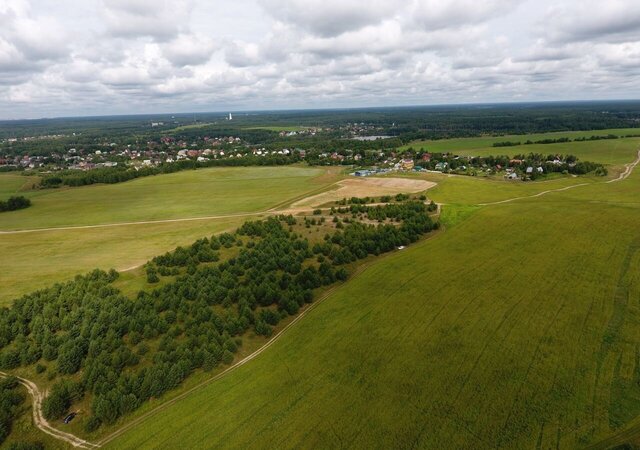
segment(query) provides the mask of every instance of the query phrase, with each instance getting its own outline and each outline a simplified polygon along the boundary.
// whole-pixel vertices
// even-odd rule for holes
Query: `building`
[[[414,168],[414,163],[413,159],[408,159],[408,158],[402,160],[401,165],[404,170],[410,170]]]

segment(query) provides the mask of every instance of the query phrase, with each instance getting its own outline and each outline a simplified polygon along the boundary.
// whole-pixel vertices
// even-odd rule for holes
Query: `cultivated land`
[[[527,183],[431,174],[417,176],[439,184],[428,192],[429,197],[446,204],[441,217],[447,231],[380,260],[326,298],[255,359],[185,397],[107,443],[108,448],[224,448],[365,447],[576,448],[615,435],[608,443],[620,444],[640,437],[640,372],[636,344],[640,331],[640,311],[633,299],[640,297],[640,246],[636,227],[640,220],[640,174],[637,169],[627,179],[609,184],[601,177],[570,177]],[[616,179],[620,164],[634,160],[638,148],[617,140],[576,143],[602,146],[592,155],[612,155],[610,160],[580,157],[614,165],[609,179]],[[168,224],[173,229],[158,232],[158,248],[183,238],[180,229],[207,236],[225,226],[216,221]],[[129,230],[150,225],[95,228],[96,233],[81,250],[68,249],[69,255],[86,253],[106,230]],[[578,185],[571,189],[501,204],[477,206]],[[324,175],[307,190],[326,189],[336,179]],[[532,146],[493,148],[491,154],[529,151]],[[12,239],[34,239],[33,234],[12,235]],[[561,144],[542,145],[545,155]],[[117,257],[125,246],[107,250]],[[53,251],[43,259],[43,265],[57,256]],[[51,240],[42,237],[42,247]]]
[[[481,207],[455,206],[445,233],[381,260],[327,298],[258,358],[184,399],[113,441],[110,448],[173,448],[177,445],[233,448],[358,447],[575,448],[596,442],[640,421],[640,369],[636,345],[640,332],[640,309],[634,300],[640,296],[640,244],[637,226],[640,221],[640,173],[636,171],[626,179],[612,183],[591,179],[586,185],[533,198]],[[471,188],[455,191],[454,187],[463,177],[446,178],[453,192],[431,190],[431,197],[464,206]],[[503,193],[492,187],[482,193],[482,201],[501,201]],[[637,435],[634,429],[609,442],[623,443]]]

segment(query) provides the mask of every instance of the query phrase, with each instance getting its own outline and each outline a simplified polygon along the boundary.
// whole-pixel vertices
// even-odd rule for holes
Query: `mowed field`
[[[640,229],[640,169],[629,177],[613,184],[591,179],[586,186],[502,204],[475,206],[465,199],[482,180],[469,181],[469,185],[456,191],[460,177],[447,178],[448,189],[429,191],[436,201],[446,199],[454,205],[444,233],[382,259],[331,295],[259,357],[139,424],[107,445],[111,448],[434,448],[578,448],[615,436],[606,442],[619,445],[640,434],[640,383]],[[500,201],[505,194],[491,185],[482,192],[483,201]],[[627,154],[625,163],[635,158]]]
[[[282,168],[221,168],[192,171],[146,178],[114,185],[98,185],[54,191],[25,191],[32,196],[33,206],[28,209],[0,214],[0,247],[4,255],[0,260],[0,305],[7,304],[18,296],[86,272],[95,268],[124,270],[142,264],[152,257],[181,245],[187,245],[199,238],[234,228],[256,214],[284,202],[325,189],[336,180],[335,174],[315,169],[286,167]],[[5,190],[19,189],[26,177],[0,174],[0,187]],[[74,227],[98,224],[111,225],[91,228],[41,230],[50,227]],[[166,219],[179,221],[128,225],[122,223],[142,221],[160,221]],[[185,221],[179,219],[210,216],[219,218]],[[2,233],[4,231],[37,229],[37,231]]]
[[[190,217],[201,217],[255,212],[269,208],[282,201],[321,187],[315,178],[322,174],[322,170],[303,167],[283,167],[276,169],[268,167],[251,167],[247,168],[214,168],[141,178],[127,182],[109,185],[93,185],[80,188],[36,191],[30,193],[34,205],[30,208],[0,216],[0,231],[25,229],[118,223],[124,222],[161,220]]]

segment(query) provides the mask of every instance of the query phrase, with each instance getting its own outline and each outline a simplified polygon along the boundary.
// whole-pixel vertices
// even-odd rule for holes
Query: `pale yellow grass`
[[[291,209],[319,206],[330,202],[352,197],[374,197],[386,195],[394,195],[400,193],[416,193],[425,191],[435,186],[436,183],[424,180],[399,178],[351,178],[340,181],[336,183],[337,189],[328,191],[299,200],[291,205]]]

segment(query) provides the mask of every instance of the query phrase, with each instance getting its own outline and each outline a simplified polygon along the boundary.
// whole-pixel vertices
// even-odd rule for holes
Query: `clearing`
[[[400,193],[416,193],[425,191],[435,186],[436,183],[424,180],[405,178],[377,178],[350,178],[337,182],[338,189],[328,191],[308,197],[293,203],[291,207],[293,210],[318,206],[345,198],[356,197],[374,197],[386,195],[394,195]]]

